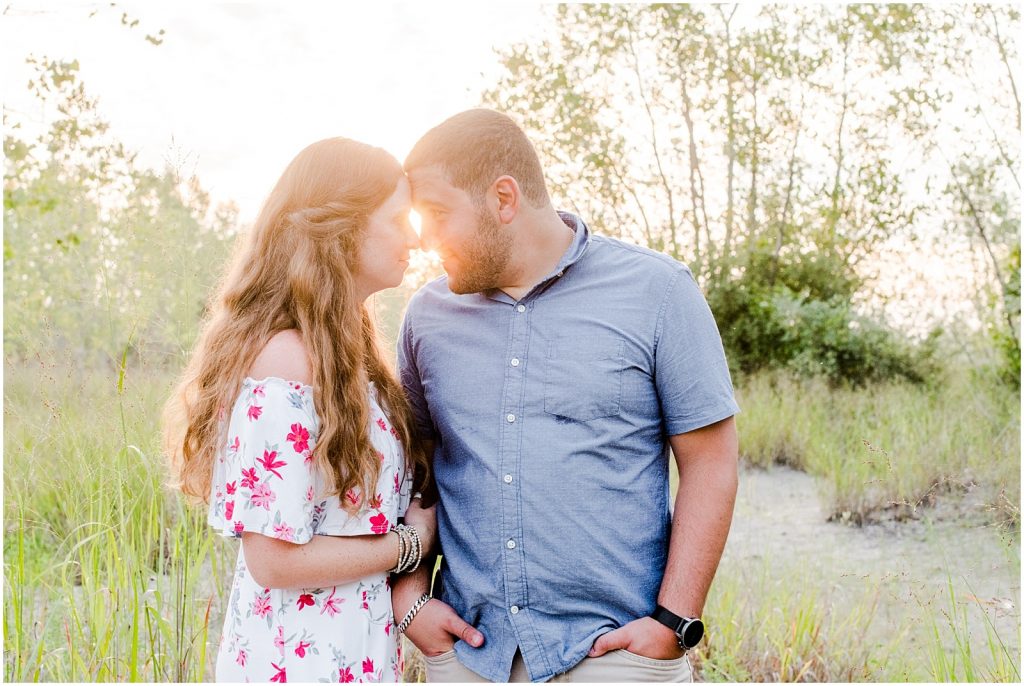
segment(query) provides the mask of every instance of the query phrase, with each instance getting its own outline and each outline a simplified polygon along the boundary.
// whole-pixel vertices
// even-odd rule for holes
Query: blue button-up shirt
[[[561,215],[576,235],[554,271],[519,301],[500,291],[453,295],[444,276],[426,285],[411,299],[399,340],[399,373],[412,405],[420,433],[437,442],[432,464],[441,499],[437,514],[443,554],[441,599],[485,634],[486,644],[477,650],[459,641],[457,657],[468,668],[492,681],[508,681],[515,650],[520,650],[532,680],[543,681],[568,670],[585,657],[596,637],[653,611],[667,560],[670,514],[668,437],[712,424],[738,412],[725,358],[714,319],[688,268],[662,254],[591,233],[577,216]]]

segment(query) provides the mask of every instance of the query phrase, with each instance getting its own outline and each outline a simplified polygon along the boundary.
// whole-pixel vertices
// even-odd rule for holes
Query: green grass
[[[814,580],[794,569],[783,575],[768,565],[741,567],[725,562],[720,570],[704,613],[709,630],[706,639],[695,652],[694,659],[703,680],[739,682],[862,681],[879,680],[881,668],[898,644],[895,640],[882,645],[873,645],[864,639],[874,619],[877,594],[855,610],[847,612],[837,610],[827,591],[821,589]]]
[[[978,598],[972,594],[969,602],[958,601],[952,578],[947,581],[947,606],[929,615],[929,628],[933,640],[929,645],[929,662],[932,676],[936,681],[993,682],[1020,682],[1019,664],[1014,660],[1005,638],[999,634]],[[973,640],[970,629],[969,614],[980,614],[984,622],[985,633],[983,641]],[[976,644],[985,654],[979,656],[974,654]]]
[[[209,535],[202,512],[188,510],[163,487],[165,470],[158,454],[157,417],[172,376],[141,369],[127,377],[123,393],[118,393],[118,374],[83,373],[41,364],[35,367],[5,369],[4,551],[5,555],[4,621],[5,679],[19,681],[199,680],[209,676],[207,648],[210,609],[219,604],[224,591],[214,579],[224,578],[224,564],[233,564],[232,551]]]
[[[210,535],[203,510],[189,510],[164,487],[165,469],[158,452],[158,416],[174,374],[157,368],[131,367],[121,379],[116,363],[106,372],[40,362],[5,368],[4,501],[4,678],[9,681],[209,681],[236,544]],[[930,489],[939,500],[954,494],[930,485],[944,477],[970,480],[994,496],[1004,484],[1009,503],[1019,504],[1019,463],[1013,453],[1019,443],[1019,408],[987,388],[918,389],[896,385],[857,393],[779,378],[756,378],[741,391],[740,441],[750,462],[765,464],[783,461],[823,476],[837,507],[866,514],[886,507],[888,501],[918,499]],[[1016,679],[1017,659],[998,647],[1007,637],[962,635],[965,647],[951,657],[948,639],[975,609],[955,600],[951,608],[917,607],[916,624],[935,629],[930,657],[911,664],[897,631],[871,643],[859,639],[874,622],[879,594],[868,589],[852,607],[837,603],[827,580],[724,563],[715,581],[706,615],[711,631],[696,657],[704,680],[749,680]],[[408,677],[420,676],[417,656],[411,654]]]
[[[978,491],[981,495],[979,507],[990,522],[1019,529],[1020,515],[1020,395],[983,374],[956,372],[929,388],[897,383],[876,385],[861,390],[831,389],[823,382],[793,380],[784,376],[765,375],[749,379],[737,393],[742,411],[737,420],[743,458],[755,466],[785,464],[822,478],[834,518],[855,523],[916,516],[919,510],[949,495]]]

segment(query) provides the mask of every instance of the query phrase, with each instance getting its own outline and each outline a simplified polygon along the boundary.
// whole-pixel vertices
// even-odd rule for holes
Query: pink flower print
[[[399,442],[401,441],[400,435],[394,426],[390,427],[390,432],[394,439]]]
[[[313,461],[313,455],[311,450],[307,450],[303,453],[304,457],[304,465],[310,465]]]
[[[369,608],[367,597],[367,591],[362,591],[361,597],[362,601],[361,605],[362,609],[368,610]]]
[[[377,456],[382,463],[384,462],[386,458],[383,452],[376,450],[375,452]]]
[[[398,472],[396,472],[394,476],[394,493],[396,494],[400,492],[400,481]]]
[[[306,493],[306,502],[312,502],[315,495],[313,487],[309,486]]]
[[[255,468],[244,469],[243,467],[242,472],[241,486],[244,488],[252,489],[259,480],[259,477],[256,473]]]
[[[241,534],[244,529],[243,523],[239,520],[237,521],[236,521],[234,526],[234,530],[236,534]]]
[[[263,385],[258,385],[253,388],[252,393],[255,396],[265,397],[264,387]]]
[[[280,667],[274,663],[271,663],[272,667],[276,670],[276,673],[270,678],[270,682],[287,683],[286,670],[284,667]]]
[[[363,674],[374,673],[374,666],[373,661],[369,656],[363,660],[362,664]]]
[[[285,648],[284,630],[282,625],[278,625],[277,630],[277,634],[274,639],[274,645],[279,651],[282,657],[284,656]]]
[[[378,513],[378,514],[370,518],[371,528],[372,533],[377,534],[386,534],[390,529],[390,524],[386,516],[382,513]]]
[[[377,426],[383,431],[387,432],[388,430],[387,424],[385,422],[382,418],[378,418],[376,421]]]
[[[324,601],[324,605],[320,613],[322,616],[325,612],[332,618],[340,612],[340,605],[346,600],[343,598],[336,598],[335,595],[336,588],[334,588],[328,598]]]
[[[265,617],[272,612],[269,593],[257,593],[256,596],[251,606],[252,613],[257,616],[261,617]]]
[[[390,636],[390,631],[393,624],[393,617],[391,621],[385,624],[384,631],[387,636]]]
[[[235,505],[234,501],[228,501],[225,505],[225,518],[229,521],[233,519],[233,510]]]
[[[232,442],[228,444],[228,450],[229,454],[235,453],[239,450],[240,444],[240,440],[237,435]]]
[[[227,495],[234,495],[236,491],[237,487],[237,481],[238,480],[226,483],[226,489]]]
[[[283,522],[274,526],[274,537],[285,541],[292,542],[295,540],[294,535],[295,533],[294,528]]]
[[[339,668],[339,683],[350,683],[355,681],[355,678],[351,671],[349,667]]]
[[[259,419],[262,412],[263,407],[256,405],[251,405],[248,409],[247,413],[248,419],[254,421]]]
[[[299,612],[305,607],[310,606],[314,606],[315,602],[312,594],[304,593],[299,596],[297,603]]]
[[[372,509],[380,509],[382,502],[382,495],[378,493],[371,499],[369,506]]]
[[[257,458],[257,460],[265,469],[281,479],[284,479],[277,470],[278,467],[288,466],[286,462],[282,460],[274,460],[278,455],[277,451],[269,451],[265,450],[263,458]]]
[[[308,444],[309,434],[308,430],[298,423],[290,425],[291,431],[287,436],[287,440],[293,443],[294,452],[301,453],[308,449]]]
[[[276,494],[265,484],[257,484],[252,493],[251,500],[255,506],[262,507],[269,512],[270,504],[276,500]]]
[[[295,655],[301,658],[305,657],[306,653],[306,648],[310,647],[311,643],[300,640],[298,644],[294,650]]]
[[[243,667],[246,665],[247,657],[247,652],[243,649],[239,649],[239,650],[236,656],[236,663]]]
[[[361,496],[358,492],[353,489],[348,490],[345,496],[348,501],[353,505],[357,505],[361,500]]]

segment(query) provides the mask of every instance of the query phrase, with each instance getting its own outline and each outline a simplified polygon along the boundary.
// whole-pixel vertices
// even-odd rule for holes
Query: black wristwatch
[[[681,617],[658,604],[650,616],[674,631],[680,649],[687,651],[695,647],[700,641],[704,634],[704,625],[700,618]]]

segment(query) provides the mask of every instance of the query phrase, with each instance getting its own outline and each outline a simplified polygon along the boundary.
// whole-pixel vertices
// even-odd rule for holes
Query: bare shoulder
[[[249,376],[257,380],[269,377],[277,377],[285,380],[309,384],[313,383],[310,366],[305,346],[298,331],[293,329],[279,332],[270,339],[256,358],[249,372]]]

